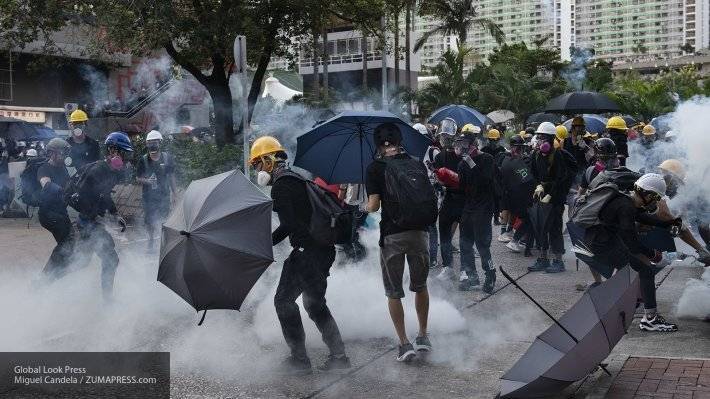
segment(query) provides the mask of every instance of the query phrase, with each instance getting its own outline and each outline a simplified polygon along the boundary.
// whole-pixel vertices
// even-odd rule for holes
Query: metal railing
[[[125,111],[116,111],[108,110],[104,112],[108,116],[122,117],[126,118],[130,118],[134,116],[144,108],[150,104],[156,99],[163,93],[169,89],[175,82],[175,78],[171,77],[170,79],[157,88],[147,96],[132,107]]]

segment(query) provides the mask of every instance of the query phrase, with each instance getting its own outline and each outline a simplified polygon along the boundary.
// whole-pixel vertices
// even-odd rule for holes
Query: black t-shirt
[[[380,243],[381,247],[385,236],[403,232],[408,230],[400,227],[395,224],[392,219],[394,215],[398,212],[397,208],[397,204],[393,202],[387,197],[387,193],[385,179],[385,173],[386,165],[384,161],[380,160],[376,160],[369,165],[366,174],[366,190],[368,195],[379,195],[382,207],[380,226]],[[406,154],[398,154],[391,157],[395,159],[406,159],[411,157]],[[425,169],[422,163],[420,168]]]
[[[306,182],[294,176],[283,176],[276,179],[272,186],[271,192],[271,196],[273,200],[273,211],[277,213],[280,222],[279,226],[272,234],[272,240],[274,245],[288,237],[292,247],[297,248],[307,248],[316,246],[315,242],[309,232],[309,226],[312,214],[312,209],[306,189]]]
[[[93,220],[98,216],[103,216],[107,210],[112,214],[116,213],[116,207],[111,196],[114,186],[122,180],[123,176],[122,172],[112,170],[106,161],[101,160],[90,164],[84,169],[80,187],[78,187],[80,216],[86,220]]]
[[[653,256],[653,251],[642,244],[639,240],[636,225],[636,221],[639,215],[642,211],[635,207],[632,200],[628,197],[623,195],[619,195],[607,203],[602,209],[599,214],[599,218],[604,224],[600,226],[595,226],[588,229],[585,236],[586,240],[591,244],[593,252],[598,251],[602,252],[607,248],[615,246],[611,241],[621,239],[631,254],[643,254],[649,256]]]
[[[45,177],[51,178],[51,182],[63,189],[65,187],[69,177],[66,167],[64,165],[54,166],[47,162],[46,162],[37,169],[37,177],[38,181]],[[55,192],[54,195],[48,195],[46,189],[40,196],[40,208],[44,210],[52,209],[59,211],[66,210],[66,206],[64,203],[62,196],[62,192]]]
[[[72,159],[72,166],[78,169],[85,165],[96,161],[100,159],[100,148],[97,141],[87,136],[82,143],[75,142],[73,137],[70,137],[67,141],[70,145],[69,157]]]
[[[460,161],[457,171],[459,178],[459,183],[465,194],[465,199],[464,212],[472,212],[484,214],[488,214],[493,212],[495,192],[494,182],[495,172],[495,165],[493,156],[485,152],[480,152],[471,158],[475,164],[472,169],[465,160]]]
[[[451,151],[444,150],[437,154],[434,161],[434,168],[447,168],[454,172],[458,170],[459,164],[462,158]],[[456,188],[446,187],[446,192],[445,199],[447,202],[451,201],[455,201],[463,203],[464,199],[463,192],[460,188]]]
[[[532,202],[532,196],[537,183],[530,169],[530,159],[527,155],[515,156],[509,154],[503,158],[501,165],[501,178],[503,191],[502,195],[505,202],[512,210],[519,211],[530,206]]]
[[[154,185],[142,185],[142,191],[144,200],[155,201],[169,201],[170,197],[170,179],[174,172],[174,162],[171,155],[162,151],[159,159],[155,161],[147,154],[143,156],[137,166],[136,176],[139,178],[150,178],[154,176],[156,180]]]

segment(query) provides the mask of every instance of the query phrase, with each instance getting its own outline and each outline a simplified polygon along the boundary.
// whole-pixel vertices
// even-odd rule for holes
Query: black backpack
[[[86,179],[86,170],[94,163],[90,163],[82,166],[68,180],[64,189],[64,202],[78,212],[81,212],[79,201],[79,195]]]
[[[306,192],[312,209],[312,213],[309,228],[309,233],[314,240],[319,244],[326,246],[335,245],[346,245],[352,243],[353,233],[353,214],[352,210],[345,209],[339,202],[336,196],[320,187],[315,183],[306,179],[299,174],[290,170],[284,170],[276,177],[275,181],[283,177],[292,177],[304,182],[306,186]]]
[[[584,229],[605,224],[600,220],[600,212],[609,202],[619,196],[627,195],[620,191],[618,185],[611,183],[606,183],[597,186],[578,198],[575,203],[571,215],[571,221],[576,225]]]
[[[630,191],[634,188],[634,183],[643,175],[633,171],[625,167],[620,167],[618,168],[605,170],[599,173],[593,180],[589,181],[589,188],[593,189],[604,184],[613,184],[617,186],[620,191]]]
[[[382,158],[386,166],[384,174],[385,186],[387,201],[396,204],[396,210],[392,216],[394,224],[404,229],[413,230],[424,229],[436,222],[438,214],[438,204],[434,188],[429,179],[427,171],[418,160],[409,157],[400,159],[396,158]]]
[[[38,169],[43,165],[47,163],[47,158],[40,158],[27,161],[25,170],[21,173],[20,178],[21,195],[20,198],[26,205],[36,207],[40,206],[40,197],[42,189],[41,185],[37,177]]]

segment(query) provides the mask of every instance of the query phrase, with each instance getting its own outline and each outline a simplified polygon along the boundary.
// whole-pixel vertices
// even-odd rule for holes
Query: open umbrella
[[[451,118],[456,122],[459,127],[469,123],[484,129],[488,126],[494,125],[496,123],[488,117],[477,110],[468,106],[451,104],[442,107],[434,111],[428,120],[427,123],[437,124],[446,118]]]
[[[630,115],[625,115],[621,117],[623,118],[626,123],[627,127],[633,127],[637,125],[638,125],[639,122],[635,118]]]
[[[191,182],[182,199],[163,226],[162,231],[159,271],[157,279],[180,296],[197,310],[218,309],[239,309],[246,296],[261,275],[273,261],[271,230],[272,201],[255,186],[239,171],[231,171]]]
[[[485,115],[490,118],[493,122],[498,123],[503,123],[511,120],[515,118],[515,114],[511,111],[502,109],[503,110],[495,110]]]
[[[48,140],[57,136],[54,130],[43,125],[37,125],[13,118],[0,117],[0,138],[11,139],[18,141],[35,141]]]
[[[531,297],[501,268],[501,272],[551,319],[555,323],[536,338],[527,351],[501,378],[501,398],[536,398],[552,396],[574,382],[580,380],[598,367],[602,367],[606,371],[599,363],[604,360],[627,331],[632,322],[639,292],[638,274],[627,265],[609,279],[598,286],[590,288],[558,321]]]
[[[607,122],[607,118],[600,115],[592,114],[582,114],[585,124],[585,129],[587,132],[600,134],[605,132]],[[572,130],[571,129],[573,119],[568,119],[563,124],[568,130]]]
[[[544,110],[546,112],[553,112],[569,114],[599,113],[614,112],[620,112],[618,105],[605,95],[600,93],[587,91],[578,91],[561,95],[549,101]]]
[[[556,125],[563,121],[562,115],[554,113],[549,113],[542,112],[536,113],[528,116],[525,122],[525,126],[531,126],[536,127],[543,122],[550,122]]]
[[[373,161],[376,150],[373,134],[376,127],[384,123],[394,123],[399,129],[402,135],[402,145],[409,155],[421,159],[430,144],[431,140],[414,129],[403,120],[388,112],[368,112],[346,111],[335,116],[327,121],[317,125],[313,129],[297,138],[297,148],[294,165],[302,168],[321,178],[330,184],[353,183],[364,183],[367,166]]]

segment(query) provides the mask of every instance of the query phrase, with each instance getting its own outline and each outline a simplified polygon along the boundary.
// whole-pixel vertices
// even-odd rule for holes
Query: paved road
[[[28,230],[26,220],[0,220],[0,301],[13,304],[4,318],[11,328],[0,332],[0,350],[132,350],[137,351],[160,350],[171,352],[173,396],[179,398],[226,397],[235,398],[370,398],[495,397],[499,387],[499,378],[551,322],[499,275],[495,295],[488,297],[479,291],[461,293],[448,284],[433,280],[429,283],[432,296],[430,330],[435,352],[409,365],[396,364],[392,325],[388,317],[377,262],[377,248],[359,265],[336,265],[329,280],[328,302],[341,328],[354,368],[344,373],[318,373],[305,377],[277,377],[270,371],[286,354],[272,302],[280,265],[274,264],[249,295],[242,312],[210,311],[202,327],[197,327],[198,315],[173,293],[155,281],[158,255],[144,251],[144,243],[131,237],[120,245],[121,266],[117,275],[115,302],[107,307],[99,299],[97,262],[46,288],[33,288],[30,283],[48,256],[52,246],[51,236],[34,221]],[[501,243],[492,243],[495,266],[502,266],[555,315],[560,315],[582,295],[574,287],[591,279],[584,265],[576,272],[572,255],[566,255],[567,272],[559,274],[525,273],[532,260],[509,252]],[[630,355],[699,357],[710,356],[710,325],[697,321],[682,321],[680,333],[665,335],[644,335],[634,327],[610,356],[610,361]],[[670,316],[687,279],[701,274],[699,269],[681,268],[672,270],[659,289],[660,311]],[[309,353],[317,366],[328,354],[311,321],[306,321]],[[576,384],[565,393],[581,397],[603,383],[605,377],[593,375],[583,384]],[[416,334],[411,294],[405,301],[410,335]],[[276,247],[276,259],[284,259],[286,247]],[[374,234],[367,241],[376,243]]]

